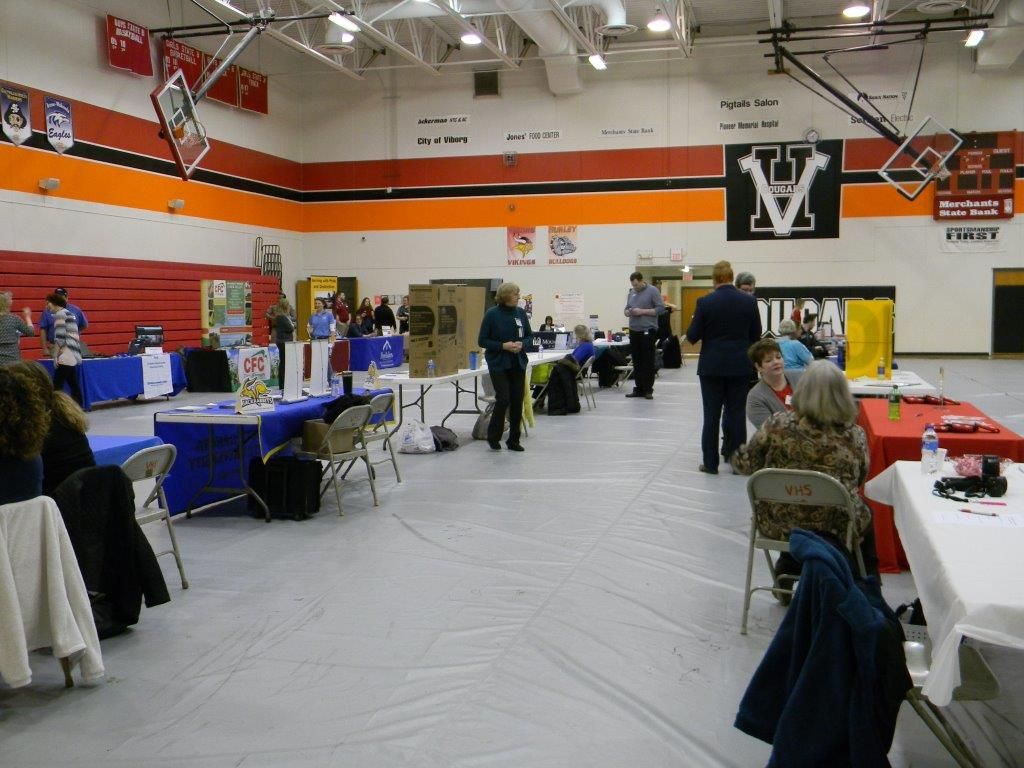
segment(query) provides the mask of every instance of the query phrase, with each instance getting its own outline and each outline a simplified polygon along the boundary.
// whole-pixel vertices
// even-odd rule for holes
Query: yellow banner
[[[312,276],[309,278],[310,284],[310,303],[309,310],[311,313],[314,309],[313,304],[316,298],[322,298],[333,297],[337,290],[337,276]]]

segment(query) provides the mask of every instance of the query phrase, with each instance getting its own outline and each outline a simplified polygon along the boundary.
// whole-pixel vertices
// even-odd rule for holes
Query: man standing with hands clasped
[[[625,397],[653,400],[653,387],[655,375],[655,349],[658,327],[658,316],[666,311],[660,291],[644,281],[642,273],[637,271],[630,274],[631,289],[627,295],[624,313],[629,319],[629,337],[634,379],[634,390]]]

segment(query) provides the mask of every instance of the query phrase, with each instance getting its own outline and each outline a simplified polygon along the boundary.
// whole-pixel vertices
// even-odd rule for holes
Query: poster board
[[[252,285],[247,281],[214,280],[201,281],[201,321],[203,345],[218,348],[252,344],[253,340],[252,313]]]

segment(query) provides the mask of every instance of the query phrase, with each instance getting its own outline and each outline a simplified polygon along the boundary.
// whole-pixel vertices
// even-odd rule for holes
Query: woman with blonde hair
[[[739,474],[750,474],[765,467],[812,470],[830,475],[843,484],[851,494],[857,509],[856,529],[867,572],[878,574],[871,513],[858,491],[868,475],[869,461],[865,432],[856,423],[858,408],[850,393],[848,381],[838,367],[827,361],[814,361],[803,374],[791,397],[792,410],[773,414],[748,441],[733,454],[732,466]],[[844,539],[848,520],[845,511],[834,507],[820,507],[759,502],[757,511],[759,531],[768,538],[787,540],[792,529],[796,527],[831,535],[841,543]]]
[[[520,441],[526,370],[528,362],[524,347],[532,343],[532,332],[526,311],[519,306],[520,287],[507,281],[498,287],[495,297],[497,304],[485,312],[477,342],[485,351],[485,356],[495,393],[495,404],[488,427],[487,437],[489,446],[496,451],[501,449],[501,439],[507,412],[509,424],[509,436],[506,445],[510,451],[523,451]]]
[[[33,361],[22,361],[7,367],[10,372],[29,386],[37,390],[49,415],[49,426],[41,450],[43,475],[42,490],[44,495],[51,496],[60,483],[79,469],[95,466],[96,461],[87,437],[88,425],[87,417],[79,405],[63,391],[54,391],[45,368]]]
[[[288,298],[282,297],[274,308],[274,312],[272,321],[275,332],[275,338],[279,354],[278,379],[281,390],[284,391],[285,371],[285,348],[284,343],[295,341],[295,322],[291,319],[292,309]]]
[[[17,316],[10,313],[12,296],[9,292],[0,292],[0,365],[20,361],[20,350],[19,345],[21,336],[32,336],[34,332],[32,321],[31,309],[27,306],[22,309],[22,316]]]

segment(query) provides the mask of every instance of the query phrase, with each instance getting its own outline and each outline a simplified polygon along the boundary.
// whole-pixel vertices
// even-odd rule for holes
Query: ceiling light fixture
[[[481,44],[482,40],[479,35],[473,32],[466,32],[461,37],[461,41],[463,44],[473,46]]]
[[[658,8],[654,17],[648,22],[647,27],[650,31],[657,32],[665,32],[671,30],[671,23],[663,10]]]
[[[843,16],[850,19],[859,19],[868,15],[871,11],[870,6],[863,2],[854,1],[847,4],[842,13]]]
[[[588,60],[594,69],[601,71],[607,69],[607,65],[603,57],[599,54],[595,53],[588,57]]]
[[[965,47],[973,48],[978,46],[984,37],[985,31],[981,29],[972,29],[969,33],[964,43]]]
[[[329,21],[351,32],[359,32],[359,26],[346,15],[336,12],[329,15],[328,19]]]

